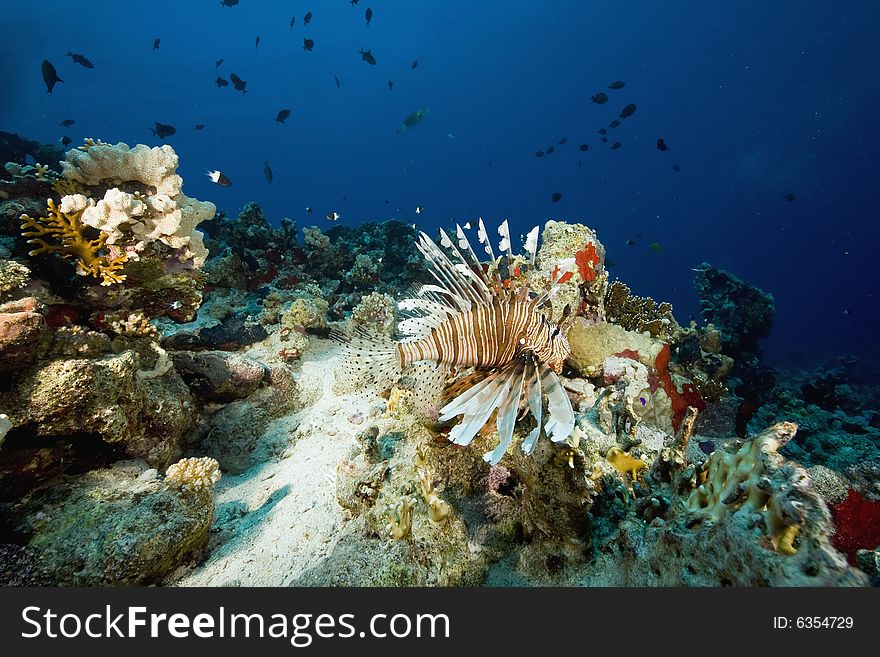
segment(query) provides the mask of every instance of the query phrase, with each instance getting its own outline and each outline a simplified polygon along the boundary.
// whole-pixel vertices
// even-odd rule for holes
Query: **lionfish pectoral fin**
[[[458,415],[463,415],[463,420],[450,431],[449,438],[456,445],[468,445],[477,433],[489,420],[492,414],[501,403],[508,391],[509,381],[502,371],[489,377],[450,402],[441,409],[440,421],[448,420]]]
[[[496,425],[499,437],[499,443],[495,449],[483,455],[483,459],[492,465],[496,465],[507,451],[512,440],[525,380],[525,368],[522,363],[518,363],[507,376],[506,394],[500,403],[496,420]]]
[[[545,431],[553,442],[560,442],[566,440],[573,430],[575,425],[575,419],[574,412],[567,394],[556,374],[550,369],[545,366],[542,375],[544,389],[548,399],[548,411],[549,417],[545,426]]]
[[[525,454],[529,455],[533,451],[541,431],[543,403],[541,381],[541,376],[537,365],[534,365],[535,369],[531,376],[528,389],[528,395],[527,399],[529,408],[536,422],[536,426],[529,434],[522,444],[522,449]]]

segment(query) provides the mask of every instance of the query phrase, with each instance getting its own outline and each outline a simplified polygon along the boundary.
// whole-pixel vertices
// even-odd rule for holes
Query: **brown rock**
[[[0,313],[0,371],[5,371],[19,369],[31,363],[39,347],[40,340],[46,329],[45,322],[43,316],[35,312],[14,312],[10,313]]]

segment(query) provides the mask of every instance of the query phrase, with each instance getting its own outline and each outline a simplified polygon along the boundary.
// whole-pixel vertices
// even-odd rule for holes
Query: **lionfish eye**
[[[552,339],[553,339],[559,334],[560,330],[561,329],[557,326],[552,333],[551,338]]]

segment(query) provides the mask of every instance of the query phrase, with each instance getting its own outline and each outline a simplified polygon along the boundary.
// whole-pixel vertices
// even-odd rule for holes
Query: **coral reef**
[[[214,205],[185,197],[173,149],[89,141],[64,155],[13,139],[0,177],[0,396],[0,583],[22,585],[376,585],[380,586],[575,585],[865,585],[878,574],[876,505],[880,503],[877,396],[852,376],[852,365],[760,381],[760,341],[772,322],[772,296],[706,264],[696,274],[705,325],[679,326],[669,305],[633,295],[623,281],[608,282],[604,247],[592,228],[560,221],[547,221],[531,280],[538,292],[565,273],[550,312],[566,332],[572,351],[559,376],[574,410],[575,428],[564,441],[539,441],[530,456],[512,448],[493,466],[479,456],[500,441],[492,421],[475,436],[473,450],[448,444],[449,425],[439,420],[445,379],[413,367],[378,397],[332,381],[340,352],[330,333],[360,327],[370,334],[395,335],[399,300],[411,286],[429,282],[412,225],[395,221],[299,230],[291,219],[271,223],[253,202],[236,215],[214,214]],[[484,262],[485,269],[525,280],[522,258],[510,266]],[[536,423],[524,416],[512,440],[522,443]],[[27,152],[44,165],[23,165]]]

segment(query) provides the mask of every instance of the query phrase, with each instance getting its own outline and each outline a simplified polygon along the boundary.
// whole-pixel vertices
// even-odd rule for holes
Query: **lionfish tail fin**
[[[379,390],[390,388],[401,377],[402,367],[398,347],[391,336],[373,334],[358,326],[351,338],[337,331],[331,333],[331,338],[344,344],[342,363],[342,370],[345,376],[356,378],[368,386],[374,386]]]

